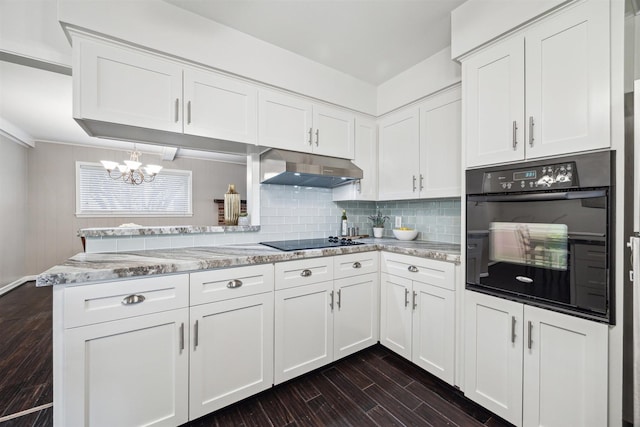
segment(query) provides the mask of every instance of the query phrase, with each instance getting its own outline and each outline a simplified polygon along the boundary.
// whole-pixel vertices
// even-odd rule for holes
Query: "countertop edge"
[[[460,264],[460,251],[439,249],[436,246],[454,247],[458,245],[435,242],[424,242],[423,247],[417,242],[408,243],[389,239],[389,241],[371,241],[359,246],[339,247],[285,252],[260,248],[253,249],[253,254],[251,247],[231,246],[192,248],[185,248],[183,252],[189,254],[181,256],[181,250],[156,251],[123,253],[91,254],[80,253],[69,259],[65,264],[52,267],[36,277],[36,286],[79,285],[124,279],[140,278],[157,275],[195,272],[205,270],[282,262],[295,260],[373,251],[382,251]],[[92,263],[99,265],[104,264],[105,268],[90,268],[84,265]],[[246,251],[247,255],[232,253]],[[167,257],[173,253],[177,254],[175,258]],[[113,267],[118,264],[123,267]]]

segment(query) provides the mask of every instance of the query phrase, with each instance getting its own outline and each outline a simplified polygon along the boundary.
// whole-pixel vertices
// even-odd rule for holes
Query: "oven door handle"
[[[539,201],[567,200],[584,199],[603,197],[607,195],[607,190],[586,190],[584,191],[556,192],[550,193],[517,194],[505,195],[467,195],[467,201],[478,202],[516,202]]]

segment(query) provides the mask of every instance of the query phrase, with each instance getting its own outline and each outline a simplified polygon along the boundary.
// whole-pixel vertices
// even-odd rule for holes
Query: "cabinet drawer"
[[[69,287],[64,290],[64,310],[65,328],[68,328],[137,316],[189,306],[189,277],[186,273],[181,275],[161,276],[102,283],[91,285]]]
[[[455,265],[451,263],[392,253],[382,252],[382,272],[433,285],[446,289],[455,290]]]
[[[196,305],[204,303],[219,301],[267,292],[274,290],[274,275],[273,264],[264,264],[242,267],[226,268],[193,273],[190,276],[190,291],[191,305]]]
[[[284,289],[331,280],[333,280],[333,257],[322,257],[317,258],[298,260],[279,263],[275,263],[275,290]]]
[[[379,258],[379,254],[376,250],[371,252],[353,253],[354,254],[339,255],[334,257],[334,278],[337,279],[355,276],[358,275],[378,272]]]

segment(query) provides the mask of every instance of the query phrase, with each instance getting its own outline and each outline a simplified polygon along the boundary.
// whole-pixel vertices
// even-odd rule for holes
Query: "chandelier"
[[[145,182],[149,182],[153,181],[162,168],[162,166],[156,165],[148,165],[141,169],[142,164],[139,160],[141,156],[141,152],[137,151],[134,145],[134,150],[130,154],[130,159],[124,161],[124,165],[113,161],[102,160],[101,162],[111,178],[115,180],[121,179],[126,183],[133,185],[139,185]]]

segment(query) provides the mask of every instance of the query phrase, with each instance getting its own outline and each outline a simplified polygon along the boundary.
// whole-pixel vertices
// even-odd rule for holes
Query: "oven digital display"
[[[513,174],[513,180],[529,180],[536,179],[536,170],[531,170],[527,171],[523,171],[515,172]]]

